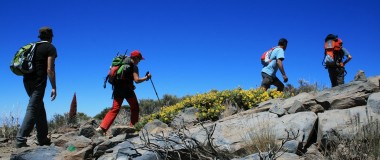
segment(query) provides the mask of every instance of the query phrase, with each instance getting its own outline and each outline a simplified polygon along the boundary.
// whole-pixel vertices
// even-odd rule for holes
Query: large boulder
[[[371,93],[377,92],[380,90],[377,86],[370,82],[354,81],[352,81],[352,82],[334,87],[328,90],[323,90],[325,91],[320,92],[315,96],[316,98],[317,103],[323,106],[326,110],[331,109],[345,109],[354,107],[359,106],[366,105],[367,101],[368,98]]]
[[[285,140],[289,136],[301,143],[303,148],[307,144],[318,116],[312,112],[301,112],[296,114],[286,115],[280,118],[275,114],[267,112],[259,112],[261,113],[247,114],[238,114],[237,118],[231,119],[231,118],[219,120],[216,124],[214,130],[212,137],[214,145],[219,147],[216,149],[230,153],[238,153],[247,145],[247,141],[252,141],[252,135],[258,135],[263,134],[265,130],[271,133],[278,140]],[[203,127],[190,129],[193,138],[204,144],[208,143],[208,135]],[[209,125],[204,127],[210,131],[213,125]],[[298,137],[292,137],[298,134]]]
[[[360,106],[352,108],[340,110],[330,110],[323,113],[318,114],[319,119],[318,126],[317,142],[324,148],[328,147],[332,144],[343,139],[351,139],[357,135],[361,132],[363,127],[367,127],[369,123],[377,119],[380,119],[380,115],[369,112],[366,106]]]
[[[60,152],[61,154],[61,149],[57,147],[53,146],[42,146],[40,147],[34,147],[23,149],[17,150],[16,152],[12,153],[10,159],[13,160],[34,160],[55,159],[60,159],[59,156]]]
[[[367,106],[373,113],[380,114],[380,92],[376,93],[374,93],[369,96]]]

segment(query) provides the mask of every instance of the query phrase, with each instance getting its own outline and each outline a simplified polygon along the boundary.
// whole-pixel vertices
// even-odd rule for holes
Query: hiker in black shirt
[[[134,129],[134,125],[139,121],[139,105],[137,97],[134,91],[135,89],[134,83],[141,83],[150,79],[152,75],[149,73],[144,76],[146,77],[139,77],[139,72],[138,65],[140,61],[144,59],[142,55],[137,49],[131,52],[130,59],[127,59],[131,65],[131,71],[127,73],[124,77],[115,84],[113,92],[113,104],[111,109],[106,114],[98,128],[96,128],[96,131],[102,134],[108,131],[114,121],[116,117],[119,112],[123,102],[125,98],[130,106],[130,127]]]
[[[30,99],[27,108],[26,113],[21,126],[17,133],[16,140],[16,147],[19,148],[29,146],[26,144],[27,140],[26,136],[29,136],[35,125],[37,132],[37,140],[40,145],[50,145],[51,143],[48,137],[48,126],[44,104],[43,100],[47,83],[47,77],[49,77],[50,83],[52,87],[51,96],[52,102],[56,97],[57,93],[56,92],[55,67],[55,59],[57,56],[57,52],[55,46],[51,44],[53,37],[53,32],[51,28],[47,27],[42,27],[39,31],[39,37],[41,41],[46,43],[40,43],[37,45],[33,61],[34,68],[34,72],[24,75],[23,81],[25,89]]]

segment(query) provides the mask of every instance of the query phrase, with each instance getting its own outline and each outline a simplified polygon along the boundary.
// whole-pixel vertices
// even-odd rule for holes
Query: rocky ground
[[[11,140],[0,138],[0,159],[5,160],[6,160],[10,159],[10,157],[12,153],[17,151],[17,148],[15,148],[15,141],[13,140]],[[28,143],[31,147],[36,147],[37,145],[33,143],[32,144],[30,140]]]
[[[16,147],[15,149],[11,144],[6,144],[8,145],[3,145],[5,146],[1,145],[0,148],[0,159],[10,159],[10,156],[12,152],[16,151]]]
[[[262,120],[265,120],[267,126],[271,126],[270,130],[277,131],[272,134],[276,135],[276,140],[281,141],[285,138],[289,137],[289,131],[300,131],[293,137],[294,139],[285,145],[287,153],[281,158],[290,160],[301,159],[306,155],[310,156],[318,155],[317,158],[309,158],[312,159],[324,159],[316,147],[324,145],[325,137],[334,136],[335,131],[339,131],[339,135],[346,137],[353,134],[351,129],[367,127],[367,123],[352,123],[353,119],[360,118],[360,122],[369,122],[369,117],[374,120],[380,120],[380,90],[379,88],[380,76],[363,80],[359,79],[337,87],[317,93],[303,93],[287,99],[274,99],[260,104],[257,108],[230,115],[211,124],[205,126],[210,129],[214,125],[212,138],[216,146],[220,146],[223,148],[217,148],[229,153],[236,153],[244,148],[245,142],[244,136],[238,133],[250,133],[259,134],[261,130],[253,130],[262,124]],[[0,159],[18,158],[25,159],[49,159],[48,156],[52,159],[96,159],[104,160],[113,159],[127,159],[136,156],[147,159],[158,156],[150,150],[143,150],[142,147],[145,143],[141,142],[141,131],[139,136],[131,133],[128,126],[116,126],[110,129],[108,136],[100,136],[96,133],[92,122],[87,122],[87,124],[82,125],[78,128],[68,128],[58,132],[52,131],[51,137],[53,144],[48,147],[40,147],[35,144],[35,137],[29,137],[28,142],[29,147],[18,149],[14,148],[14,141],[4,139],[0,139]],[[170,135],[165,142],[176,142],[173,149],[177,151],[185,149],[180,142],[186,142],[179,138],[187,136],[175,136],[172,129],[158,120],[156,120],[144,126],[144,130],[150,135]],[[195,126],[188,130],[189,134],[188,137],[199,142],[206,142],[208,137],[203,126]],[[180,114],[179,119],[172,122],[171,126],[177,126],[173,124],[176,121],[180,122],[184,125],[189,124],[193,125],[194,113],[188,108],[185,112]],[[151,137],[146,136],[154,146],[162,147],[167,147],[168,143],[162,144],[159,136]],[[257,153],[244,157],[236,158],[240,160],[250,157],[257,157]],[[299,148],[308,152],[298,154]],[[70,146],[75,146],[74,150],[70,150]],[[317,142],[318,146],[314,145]]]

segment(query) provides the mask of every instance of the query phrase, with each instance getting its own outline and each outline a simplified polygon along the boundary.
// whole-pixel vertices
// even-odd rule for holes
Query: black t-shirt
[[[34,72],[24,75],[24,80],[35,80],[40,83],[46,83],[47,79],[47,73],[48,57],[50,56],[57,57],[57,52],[55,46],[50,43],[46,42],[47,43],[43,43],[37,44],[34,57],[33,58],[33,62]]]
[[[125,77],[118,81],[114,86],[113,96],[117,98],[130,98],[134,96],[135,95],[134,93],[135,85],[134,87],[133,73],[135,73],[139,74],[139,70],[137,66],[132,64],[131,63],[131,67],[129,71],[127,71]]]

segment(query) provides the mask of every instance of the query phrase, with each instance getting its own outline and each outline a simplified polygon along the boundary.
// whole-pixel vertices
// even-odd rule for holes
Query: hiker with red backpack
[[[124,59],[126,67],[122,76],[116,80],[113,84],[113,104],[111,110],[108,111],[100,125],[96,130],[97,132],[101,133],[105,133],[109,129],[116,117],[119,112],[122,105],[123,100],[126,99],[130,106],[131,117],[130,118],[130,127],[132,128],[138,122],[139,118],[139,107],[138,100],[134,91],[135,89],[133,82],[137,84],[148,80],[152,77],[150,73],[146,73],[145,77],[139,78],[139,72],[138,65],[141,60],[144,60],[141,53],[137,49],[131,52],[130,57],[126,57],[126,59]]]
[[[288,42],[285,38],[281,38],[278,43],[278,46],[277,46],[266,52],[264,54],[262,57],[262,62],[264,66],[261,73],[262,77],[262,82],[260,86],[266,90],[272,85],[276,86],[278,91],[283,91],[284,87],[284,84],[276,77],[276,73],[279,68],[280,70],[285,83],[288,81],[288,77],[286,75],[283,64],[283,61],[285,58],[284,54],[287,47]]]
[[[345,66],[352,58],[351,54],[350,54],[346,48],[342,47],[343,43],[342,41],[337,35],[329,34],[325,39],[325,56],[323,62],[322,62],[324,67],[328,70],[329,76],[331,82],[331,86],[334,87],[339,85],[344,84],[344,77],[346,73]],[[346,58],[344,61],[342,59]]]

